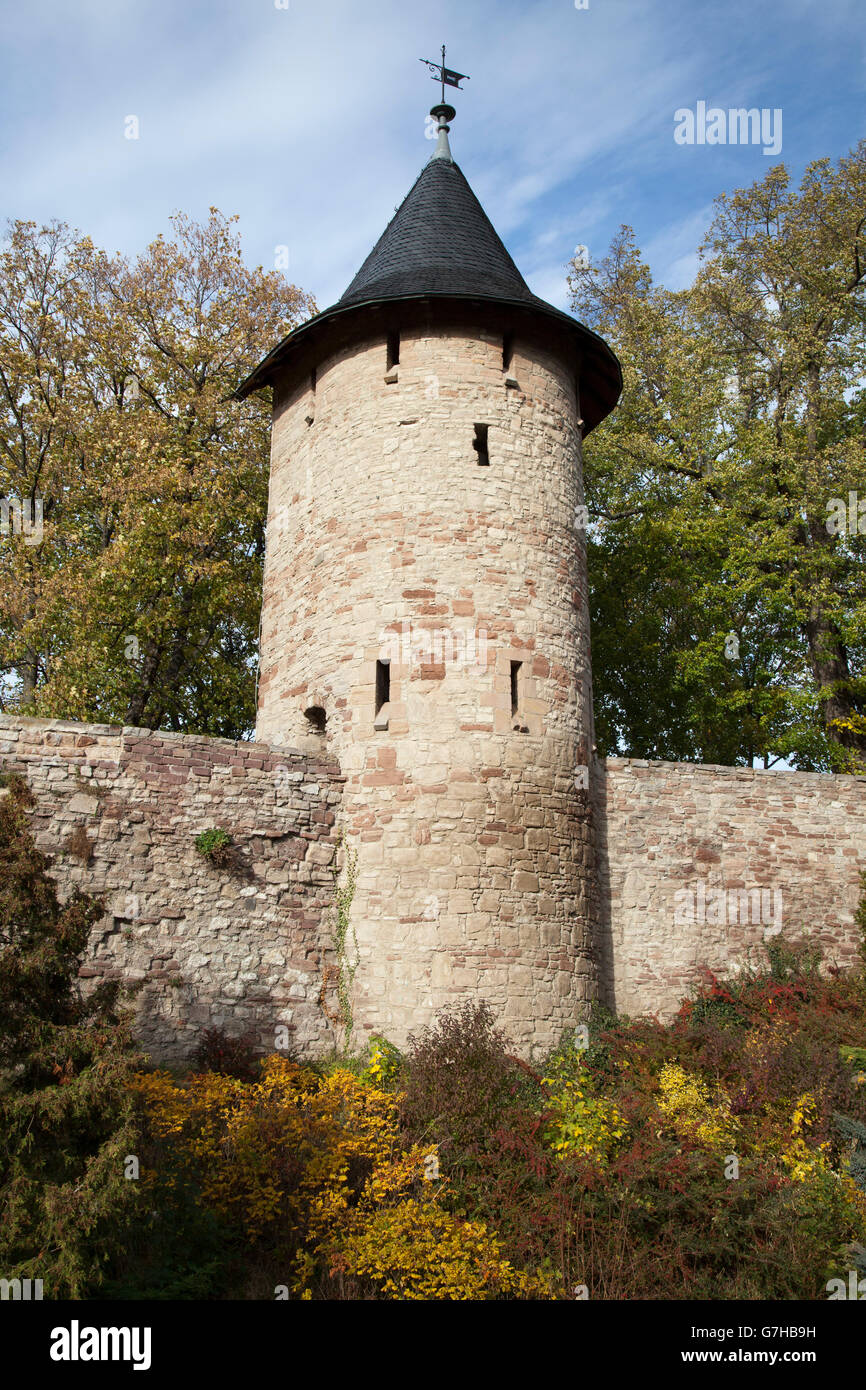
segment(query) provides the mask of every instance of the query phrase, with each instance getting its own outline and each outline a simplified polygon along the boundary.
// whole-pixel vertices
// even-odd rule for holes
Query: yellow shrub
[[[140,1075],[136,1082],[154,1139],[170,1149],[176,1171],[196,1182],[201,1202],[249,1240],[287,1241],[294,1252],[290,1286],[297,1297],[309,1297],[318,1280],[337,1277],[363,1281],[367,1292],[390,1297],[471,1299],[551,1296],[545,1281],[516,1271],[502,1257],[497,1239],[482,1226],[452,1217],[441,1204],[442,1183],[425,1179],[436,1145],[404,1147],[399,1138],[398,1097],[340,1069],[324,1077],[276,1055],[263,1063],[260,1082],[248,1083],[213,1073],[196,1076],[180,1087],[165,1073]],[[141,1175],[152,1188],[171,1187],[170,1164]]]
[[[396,1205],[355,1215],[329,1251],[331,1272],[371,1280],[383,1295],[403,1299],[444,1299],[460,1301],[494,1297],[523,1298],[553,1297],[541,1279],[517,1271],[501,1255],[499,1243],[483,1224],[458,1220],[443,1210],[434,1199],[407,1198]]]
[[[827,1154],[831,1146],[826,1142],[816,1146],[808,1146],[803,1134],[813,1125],[817,1112],[817,1103],[813,1095],[806,1093],[798,1099],[791,1116],[790,1132],[791,1138],[781,1151],[781,1159],[790,1177],[795,1181],[804,1182],[814,1177],[833,1173]]]
[[[546,1133],[546,1140],[562,1159],[572,1156],[592,1157],[603,1165],[609,1163],[627,1133],[627,1123],[615,1104],[606,1098],[592,1094],[591,1078],[580,1068],[575,1075],[574,1065],[563,1060],[541,1081],[545,1088],[547,1105],[552,1114]]]
[[[688,1073],[678,1065],[670,1063],[662,1067],[659,1077],[659,1108],[662,1115],[680,1136],[714,1149],[729,1147],[734,1141],[739,1129],[738,1120],[730,1113],[730,1104],[726,1097],[720,1096],[714,1102],[707,1085],[702,1079]]]

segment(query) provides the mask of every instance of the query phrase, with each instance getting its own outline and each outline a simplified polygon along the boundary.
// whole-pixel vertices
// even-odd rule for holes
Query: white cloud
[[[673,146],[674,108],[704,96],[737,105],[763,83],[777,106],[795,39],[789,25],[773,45],[761,42],[762,24],[776,31],[746,0],[697,9],[686,26],[651,0],[593,0],[585,12],[562,0],[444,0],[434,9],[391,0],[360,6],[353,0],[291,0],[287,11],[265,0],[149,0],[79,0],[69,8],[50,0],[30,0],[5,16],[6,78],[0,100],[5,139],[0,165],[5,215],[68,219],[110,250],[138,251],[162,229],[175,207],[203,217],[211,204],[239,214],[249,260],[272,264],[275,245],[289,245],[290,275],[326,305],[341,294],[431,153],[423,119],[438,90],[417,59],[437,56],[442,32],[450,36],[447,61],[472,75],[461,93],[445,90],[459,111],[451,133],[454,154],[533,289],[562,305],[566,263],[579,242],[600,257],[621,221],[634,225],[657,276],[674,285],[690,279],[708,202],[718,190],[719,168]],[[834,60],[850,0],[838,0],[840,15],[818,17],[800,0],[799,24],[812,24],[826,46],[814,55],[826,65]],[[804,63],[797,64],[792,90],[811,111]],[[141,118],[140,141],[123,140],[123,117]],[[796,122],[785,107],[786,159],[796,138]]]

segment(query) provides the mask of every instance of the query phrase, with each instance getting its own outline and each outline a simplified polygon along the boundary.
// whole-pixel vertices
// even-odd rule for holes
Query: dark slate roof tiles
[[[444,158],[430,159],[339,302],[340,307],[371,300],[426,293],[441,295],[470,295],[533,302],[534,298],[458,165]]]

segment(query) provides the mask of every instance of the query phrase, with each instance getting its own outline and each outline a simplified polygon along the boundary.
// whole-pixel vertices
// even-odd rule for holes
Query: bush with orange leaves
[[[250,1083],[215,1073],[197,1075],[178,1086],[167,1072],[139,1074],[135,1082],[151,1142],[143,1177],[149,1203],[170,1218],[174,1196],[194,1190],[197,1203],[215,1215],[229,1240],[260,1250],[264,1269],[293,1297],[442,1299],[551,1298],[552,1291],[546,1279],[516,1269],[502,1255],[499,1240],[483,1223],[461,1220],[444,1209],[435,1145],[404,1145],[399,1136],[398,1095],[377,1088],[340,1069],[325,1076],[275,1055],[262,1062],[260,1080]]]

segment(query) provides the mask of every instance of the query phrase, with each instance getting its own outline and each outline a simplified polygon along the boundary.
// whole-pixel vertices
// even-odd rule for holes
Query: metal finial
[[[444,89],[446,84],[461,90],[460,85],[461,80],[469,80],[468,76],[447,68],[445,64],[445,47],[443,43],[441,51],[441,62],[437,63],[432,60],[420,59],[429,69],[434,80],[439,81],[441,85],[441,102],[430,110],[430,115],[438,120],[438,137],[437,146],[431,158],[444,158],[452,160],[448,136],[449,127],[448,122],[454,119],[456,112],[454,108],[445,102]]]
[[[438,136],[437,145],[430,159],[443,158],[453,162],[448,137],[448,133],[450,129],[448,122],[453,119],[456,113],[454,108],[446,103],[431,108],[430,115],[438,120]]]

